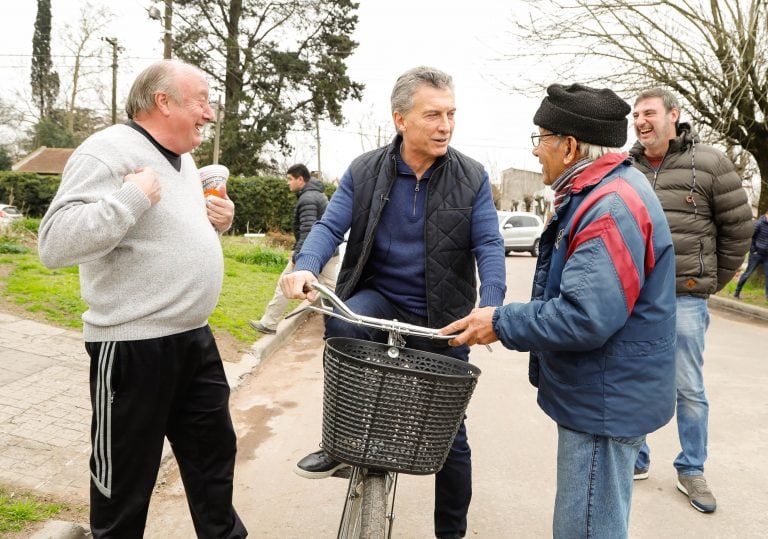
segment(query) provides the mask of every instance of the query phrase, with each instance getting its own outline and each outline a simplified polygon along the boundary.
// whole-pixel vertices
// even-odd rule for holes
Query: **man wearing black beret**
[[[558,424],[557,483],[553,528],[555,538],[601,537],[619,538],[628,536],[634,463],[646,435],[668,423],[675,410],[675,262],[670,231],[661,207],[649,184],[620,149],[626,143],[630,106],[609,89],[595,89],[578,84],[552,84],[533,119],[539,131],[531,135],[534,154],[542,165],[543,182],[555,190],[555,211],[542,236],[531,301],[479,309],[442,329],[443,334],[460,333],[450,344],[486,344],[499,340],[506,348],[530,352],[529,381],[538,388],[538,405]]]

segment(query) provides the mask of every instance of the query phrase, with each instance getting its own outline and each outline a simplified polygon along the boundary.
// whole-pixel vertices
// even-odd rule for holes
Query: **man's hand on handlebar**
[[[311,302],[315,301],[319,293],[309,286],[318,281],[313,273],[305,270],[299,270],[282,276],[279,283],[284,296],[290,299],[307,299]]]
[[[439,333],[443,335],[458,334],[457,337],[449,341],[450,346],[459,346],[465,344],[471,346],[477,344],[489,344],[499,340],[493,329],[492,322],[492,318],[496,307],[485,307],[483,308],[476,308],[467,316],[461,319],[455,321],[441,329]]]

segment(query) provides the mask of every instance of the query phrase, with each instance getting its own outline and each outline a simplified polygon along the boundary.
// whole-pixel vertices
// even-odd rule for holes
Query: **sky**
[[[339,178],[354,157],[374,146],[374,137],[360,137],[361,126],[366,133],[375,132],[378,126],[387,127],[392,134],[389,100],[392,87],[399,74],[416,65],[431,65],[453,75],[457,108],[452,146],[483,163],[494,181],[500,180],[502,169],[513,168],[540,171],[538,160],[532,156],[529,135],[534,129],[532,118],[542,98],[510,94],[501,81],[513,81],[523,68],[503,59],[510,46],[506,31],[519,3],[507,0],[475,0],[459,8],[444,0],[360,0],[359,19],[354,38],[360,44],[348,61],[349,77],[366,85],[362,101],[347,103],[343,109],[348,122],[339,128],[326,122],[321,123],[321,168],[326,178]],[[146,9],[154,4],[149,0],[89,0],[96,5],[107,5],[116,16],[115,22],[104,28],[104,37],[114,37],[125,50],[120,55],[118,78],[118,107],[121,111],[124,99],[135,75],[150,62],[162,57],[162,29],[160,21],[149,19]],[[4,30],[0,35],[0,99],[13,102],[21,89],[29,95],[29,66],[37,3],[33,0],[24,0],[3,14]],[[81,0],[52,0],[54,63],[67,61],[55,44],[66,23],[74,25],[78,18]],[[314,171],[318,158],[313,134],[294,136],[294,154],[283,156],[285,164],[303,160]]]

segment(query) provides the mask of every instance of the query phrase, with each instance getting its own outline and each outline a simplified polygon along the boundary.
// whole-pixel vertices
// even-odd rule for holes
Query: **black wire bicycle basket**
[[[480,369],[466,362],[442,355],[402,347],[395,358],[389,354],[391,347],[386,344],[341,337],[327,338],[324,355],[325,381],[324,386],[322,440],[324,449],[337,460],[358,466],[418,475],[435,473],[440,470],[447,456],[480,374]]]

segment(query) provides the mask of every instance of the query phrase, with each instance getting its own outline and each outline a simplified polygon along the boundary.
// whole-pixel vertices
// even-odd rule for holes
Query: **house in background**
[[[23,172],[28,172],[42,174],[52,174],[60,175],[63,171],[65,164],[74,151],[74,148],[50,148],[42,146],[12,166],[12,171]]]
[[[526,211],[536,213],[546,222],[553,209],[554,193],[550,187],[542,184],[542,173],[512,168],[502,171],[500,210],[507,211]]]

